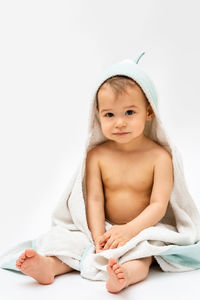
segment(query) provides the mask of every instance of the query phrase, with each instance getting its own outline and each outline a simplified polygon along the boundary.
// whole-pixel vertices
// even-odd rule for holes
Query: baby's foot
[[[109,276],[106,282],[106,286],[107,290],[111,293],[116,293],[120,292],[123,288],[127,287],[127,275],[125,270],[121,265],[117,264],[117,262],[114,258],[110,258],[107,267],[107,271]]]
[[[32,277],[40,283],[43,284],[51,284],[54,280],[54,278],[52,260],[50,257],[43,256],[37,253],[35,250],[31,249],[26,249],[24,253],[20,256],[16,262],[16,267],[23,273]]]

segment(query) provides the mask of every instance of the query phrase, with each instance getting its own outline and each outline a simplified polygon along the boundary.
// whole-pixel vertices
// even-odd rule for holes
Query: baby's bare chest
[[[154,167],[154,160],[150,155],[142,154],[125,155],[121,155],[114,153],[107,153],[107,155],[102,156],[100,160],[100,167],[103,185],[106,190],[118,192],[121,191],[129,191],[135,193],[148,193],[151,191],[153,183]]]

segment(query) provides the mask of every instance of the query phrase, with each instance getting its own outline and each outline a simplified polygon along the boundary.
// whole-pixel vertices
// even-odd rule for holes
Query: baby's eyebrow
[[[103,112],[113,110],[111,109],[103,109],[102,108],[101,113]],[[129,106],[123,108],[129,108],[133,107],[137,108],[137,106],[133,105]]]

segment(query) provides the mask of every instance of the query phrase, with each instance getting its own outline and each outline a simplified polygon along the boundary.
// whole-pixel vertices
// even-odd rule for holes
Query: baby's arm
[[[142,230],[149,227],[157,224],[164,216],[167,210],[168,205],[173,187],[174,178],[173,177],[173,168],[172,157],[170,153],[164,150],[157,159],[154,170],[154,181],[151,195],[150,200],[150,204],[142,211],[140,215],[128,223],[126,223],[130,225],[130,230],[136,235]]]
[[[99,237],[105,233],[105,224],[104,201],[104,196],[102,183],[101,179],[101,175],[98,162],[98,152],[94,147],[92,150],[88,151],[86,161],[86,191],[87,195],[86,208],[87,220],[89,229],[90,229],[95,246],[99,245],[98,243]]]

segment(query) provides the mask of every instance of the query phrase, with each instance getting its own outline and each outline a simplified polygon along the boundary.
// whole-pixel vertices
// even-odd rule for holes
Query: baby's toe
[[[112,268],[116,263],[117,265],[117,263],[116,259],[112,258],[110,258],[109,260],[109,264]]]
[[[119,279],[124,279],[124,274],[120,272],[121,273],[116,274]]]
[[[19,258],[19,259],[20,262],[24,262],[25,259],[23,258]]]
[[[17,261],[16,262],[16,267],[19,268],[21,267],[21,263]]]
[[[116,274],[121,273],[122,273],[122,270],[119,268],[118,267],[115,271]]]
[[[123,269],[122,270],[121,266],[118,265],[116,269],[114,271],[116,275],[119,279],[124,278],[125,278],[125,275]]]
[[[114,271],[120,268],[121,267],[117,264],[114,264],[116,265],[112,265],[114,266],[112,267]]]

